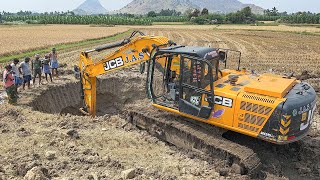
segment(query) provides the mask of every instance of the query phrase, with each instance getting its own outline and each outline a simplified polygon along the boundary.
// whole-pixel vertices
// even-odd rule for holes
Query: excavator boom
[[[144,36],[142,32],[135,31],[129,38],[117,43],[111,44],[94,49],[83,52],[80,55],[80,61],[79,65],[81,73],[81,77],[82,93],[84,103],[84,107],[80,109],[82,113],[93,116],[97,115],[96,114],[96,76],[100,75],[124,68],[130,66],[144,62],[149,60],[153,49],[160,47],[164,47],[169,46],[173,44],[168,38],[160,36]],[[95,63],[89,56],[90,53],[95,52],[99,52],[104,50],[116,48],[117,47],[121,48],[112,53],[101,60]],[[134,35],[138,33],[143,36],[137,37],[133,39]]]

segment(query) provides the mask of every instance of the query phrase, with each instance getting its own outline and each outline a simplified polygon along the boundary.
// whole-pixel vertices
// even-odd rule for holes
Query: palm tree
[[[272,14],[273,16],[277,16],[278,15],[278,11],[275,6],[274,8],[273,6],[272,10]]]

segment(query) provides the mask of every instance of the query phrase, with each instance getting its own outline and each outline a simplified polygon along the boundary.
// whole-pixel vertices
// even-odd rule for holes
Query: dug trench
[[[298,142],[283,146],[276,145],[253,138],[229,131],[225,131],[219,128],[202,124],[152,108],[150,101],[146,99],[145,79],[138,76],[128,78],[127,74],[98,79],[97,88],[97,116],[114,115],[119,114],[127,119],[128,122],[169,144],[174,145],[186,151],[192,150],[197,157],[207,161],[213,161],[217,159],[223,160],[231,170],[239,169],[237,173],[244,175],[248,175],[252,178],[262,179],[268,177],[284,177],[292,179],[317,179],[320,174],[320,136],[307,137]],[[80,88],[79,83],[74,82],[52,87],[42,92],[28,104],[35,110],[43,113],[81,115],[78,109],[82,103],[80,97]]]

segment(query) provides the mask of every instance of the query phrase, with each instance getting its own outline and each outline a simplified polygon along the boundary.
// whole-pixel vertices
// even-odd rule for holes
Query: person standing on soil
[[[24,62],[21,63],[19,69],[19,70],[23,76],[24,81],[23,84],[23,90],[25,90],[25,84],[27,84],[29,90],[30,88],[30,81],[32,80],[31,73],[32,75],[31,71],[29,61],[30,63],[30,58],[28,57],[26,57]]]
[[[19,61],[18,59],[14,59],[11,65],[13,73],[14,78],[14,82],[16,94],[18,94],[18,88],[22,83],[21,76],[20,78],[20,73],[18,65]]]
[[[46,81],[48,82],[47,76],[49,75],[51,82],[51,83],[53,82],[52,77],[52,75],[50,69],[50,56],[51,55],[47,54],[45,56],[45,60],[44,58],[42,69],[45,74]]]
[[[74,65],[74,75],[76,79],[80,79],[80,70],[78,66],[76,65]]]
[[[41,83],[41,77],[42,71],[41,73],[42,64],[40,59],[40,55],[38,54],[36,55],[35,56],[35,60],[32,61],[32,65],[33,79],[33,84],[35,87],[35,81],[38,75],[39,79],[39,87]]]
[[[50,60],[52,71],[52,76],[54,76],[58,77],[58,69],[59,65],[58,60],[56,49],[57,48],[53,48],[51,53],[50,54]]]
[[[13,77],[14,72],[12,71],[12,67],[13,66],[9,65],[5,67],[5,72],[4,70],[3,76],[4,86],[9,100],[9,104],[16,104],[17,100],[17,95],[15,90],[14,75]]]

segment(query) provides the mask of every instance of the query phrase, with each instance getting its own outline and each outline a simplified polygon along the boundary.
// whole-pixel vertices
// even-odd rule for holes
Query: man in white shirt
[[[22,81],[20,77],[19,67],[18,66],[19,60],[15,58],[13,61],[13,63],[11,65],[13,73],[14,78],[14,82],[16,94],[18,94],[18,88],[22,83]]]
[[[23,76],[23,81],[24,79],[23,86],[23,90],[25,90],[25,84],[27,84],[29,90],[30,88],[30,83],[32,79],[31,74],[32,74],[31,72],[30,63],[29,63],[31,59],[28,57],[26,57],[24,62],[21,63],[19,69],[19,70]]]

